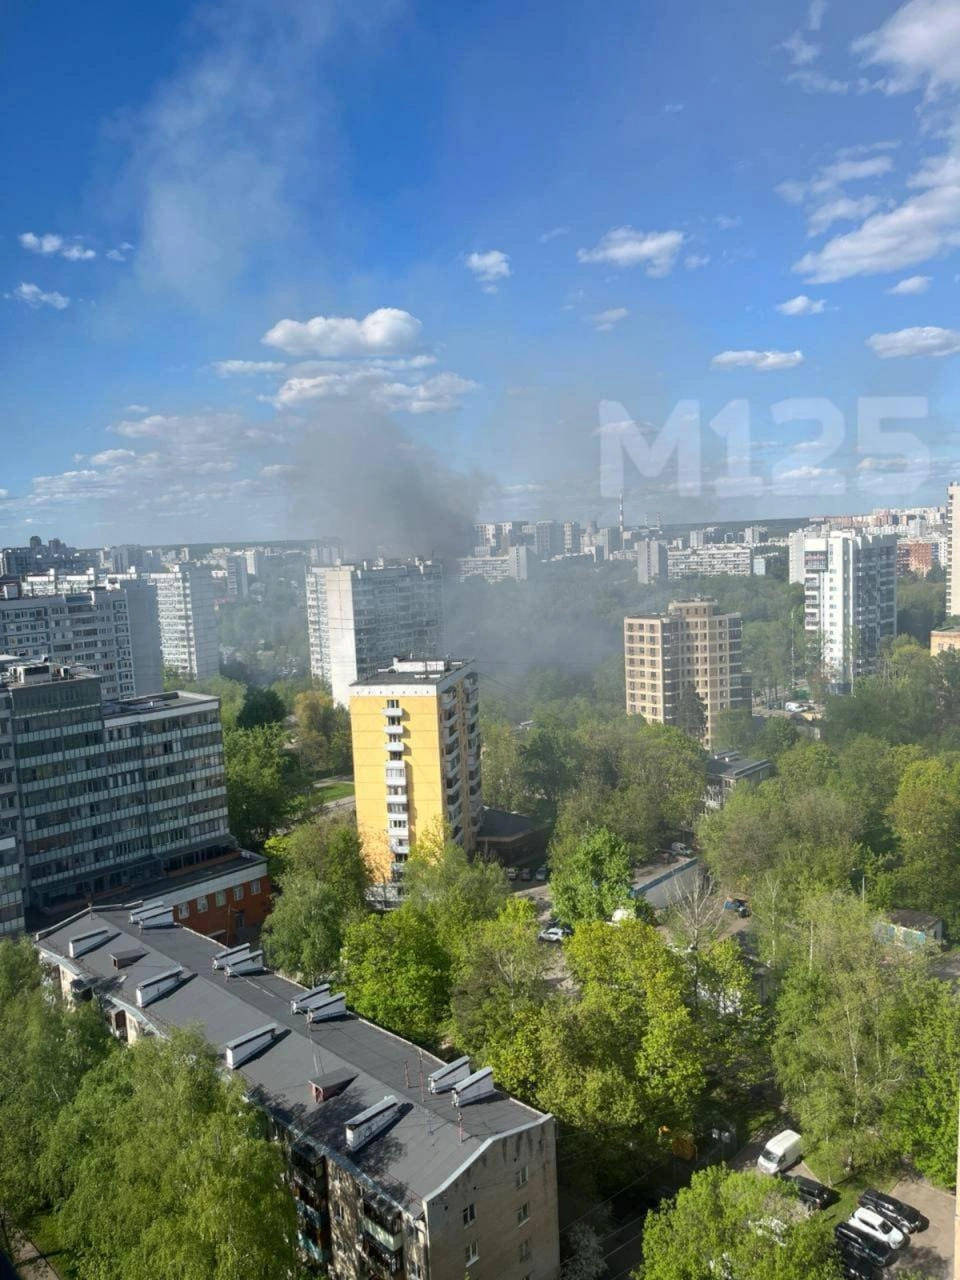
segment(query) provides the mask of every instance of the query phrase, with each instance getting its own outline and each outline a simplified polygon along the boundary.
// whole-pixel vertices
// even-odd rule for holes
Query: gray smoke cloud
[[[448,563],[468,551],[473,542],[472,527],[482,497],[494,482],[479,471],[455,470],[433,449],[411,438],[385,413],[345,401],[306,425],[292,449],[293,470],[290,474],[291,521],[298,529],[312,530],[315,536],[334,535],[343,539],[345,554],[350,560],[382,553],[395,557],[424,556]]]

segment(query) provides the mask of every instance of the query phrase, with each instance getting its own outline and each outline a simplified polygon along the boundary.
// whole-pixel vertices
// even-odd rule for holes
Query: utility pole
[[[956,1174],[957,1178],[955,1199],[954,1233],[953,1274],[954,1280],[960,1280],[960,1106],[958,1106],[958,1150]]]

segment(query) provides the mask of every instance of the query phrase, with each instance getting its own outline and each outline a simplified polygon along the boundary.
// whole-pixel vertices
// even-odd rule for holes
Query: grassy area
[[[354,795],[354,782],[338,782],[320,783],[316,789],[317,794],[323,803],[329,803]]]
[[[831,1221],[838,1222],[848,1219],[856,1207],[859,1193],[868,1187],[889,1192],[897,1179],[884,1171],[865,1171],[853,1175],[842,1181],[832,1184],[840,1197],[838,1203],[826,1211]],[[820,1167],[815,1154],[812,1158],[805,1158],[805,1162],[816,1179],[830,1186],[826,1169]]]
[[[63,1280],[72,1280],[75,1275],[70,1256],[63,1249],[59,1232],[59,1225],[56,1213],[51,1210],[34,1216],[23,1225],[23,1231],[47,1260],[49,1264]]]

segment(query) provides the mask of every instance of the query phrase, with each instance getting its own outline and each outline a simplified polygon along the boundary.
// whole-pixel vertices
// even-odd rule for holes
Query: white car
[[[886,1244],[893,1249],[899,1249],[904,1243],[906,1238],[903,1232],[889,1222],[879,1214],[868,1208],[858,1207],[850,1217],[849,1223],[874,1238]]]
[[[539,941],[554,943],[561,943],[565,936],[563,929],[559,926],[549,926],[539,932],[538,937]]]

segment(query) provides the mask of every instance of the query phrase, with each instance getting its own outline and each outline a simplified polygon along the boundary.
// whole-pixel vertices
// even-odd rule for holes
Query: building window
[[[462,1210],[462,1217],[464,1226],[467,1226],[474,1222],[476,1218],[475,1203],[470,1203]]]
[[[198,913],[205,913],[208,909],[208,901],[206,896],[199,896],[196,902],[196,908]]]
[[[258,895],[261,891],[261,880],[257,879],[251,881],[250,887],[252,895]]]
[[[517,1210],[517,1222],[519,1226],[527,1222],[529,1218],[529,1206],[527,1202],[522,1203]]]
[[[386,706],[388,710],[399,710],[399,699],[389,698],[387,701]]]
[[[215,898],[216,906],[221,907],[225,906],[226,902],[226,891],[217,891]]]
[[[524,1165],[517,1170],[516,1177],[516,1187],[519,1188],[526,1185],[528,1181],[528,1166]]]
[[[181,920],[186,920],[189,916],[189,903],[184,903],[179,906],[178,913]]]
[[[468,1267],[478,1260],[479,1254],[478,1245],[476,1241],[472,1241],[465,1247],[465,1262]]]
[[[234,900],[239,901],[243,899],[244,893],[244,887],[242,884],[234,887],[233,892]]]
[[[526,1239],[520,1244],[519,1255],[520,1262],[524,1262],[529,1260],[531,1256],[531,1244],[529,1239]]]

